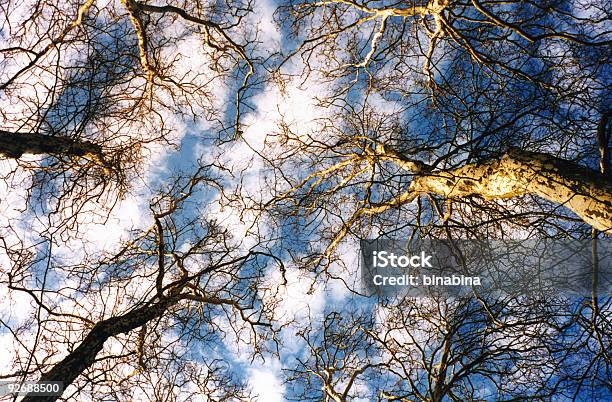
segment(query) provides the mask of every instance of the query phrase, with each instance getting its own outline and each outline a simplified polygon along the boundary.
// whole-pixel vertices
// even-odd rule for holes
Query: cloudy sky
[[[410,328],[396,323],[398,312],[359,295],[359,237],[409,237],[423,229],[431,237],[448,236],[441,228],[447,221],[463,223],[461,235],[524,238],[536,233],[557,236],[556,230],[586,234],[580,220],[557,206],[527,196],[517,200],[475,200],[456,206],[425,197],[395,209],[396,196],[408,191],[413,175],[386,154],[381,144],[395,146],[429,167],[448,170],[494,157],[510,146],[554,154],[595,169],[593,137],[609,92],[610,67],[597,44],[588,52],[574,47],[574,42],[606,40],[609,34],[597,2],[570,2],[542,25],[570,32],[574,41],[523,43],[527,34],[477,11],[451,13],[454,27],[440,22],[447,2],[434,1],[420,11],[376,11],[391,2],[377,2],[362,7],[350,2],[304,2],[314,8],[296,6],[290,13],[274,0],[254,0],[248,13],[236,4],[199,3],[190,11],[214,23],[197,24],[155,6],[131,12],[132,1],[67,2],[53,6],[31,0],[4,3],[0,11],[0,60],[0,82],[10,82],[0,95],[0,130],[68,136],[102,143],[113,161],[127,165],[119,185],[107,185],[92,161],[34,155],[0,159],[0,234],[4,245],[0,254],[0,376],[28,370],[34,362],[58,363],[83,336],[89,325],[69,315],[100,320],[125,313],[154,292],[156,213],[170,204],[160,194],[184,195],[175,189],[207,165],[205,176],[169,225],[177,253],[187,253],[195,241],[192,235],[209,221],[231,234],[232,253],[270,252],[278,256],[246,268],[241,274],[257,272],[256,289],[236,288],[255,294],[258,306],[269,306],[278,338],[262,338],[264,353],[244,322],[221,308],[206,312],[212,336],[185,340],[179,327],[168,323],[156,342],[168,346],[164,353],[178,352],[206,372],[205,358],[219,358],[260,402],[300,398],[309,381],[284,382],[289,369],[311,367],[312,349],[337,322],[323,319],[333,311],[347,314],[357,323],[378,328],[404,348],[405,359],[439,353],[429,342],[453,303],[413,302],[421,317]],[[357,378],[354,395],[374,395],[387,378]],[[135,332],[109,339],[102,353],[125,354],[124,345],[136,342]],[[520,334],[491,340],[492,345],[517,343],[540,350],[541,344]],[[139,369],[125,359],[113,369],[118,378],[132,378]],[[512,33],[481,41],[477,35],[496,24]],[[477,396],[488,397],[495,392],[486,378],[476,378]],[[104,260],[125,248],[133,251],[133,264],[120,259],[108,264]],[[210,261],[199,253],[186,260],[190,272]],[[533,373],[517,365],[514,380],[522,387]],[[395,360],[394,350],[383,350],[371,362]],[[15,278],[32,293],[7,287]],[[210,276],[211,286],[223,286],[222,274]],[[513,5],[500,5],[495,11],[512,13]],[[350,373],[339,379],[338,388],[350,383]],[[326,255],[309,267],[313,252]],[[151,373],[150,385],[162,380],[160,373]],[[45,321],[52,312],[63,314],[62,319]],[[84,179],[70,170],[96,173]],[[355,353],[356,360],[368,355],[366,348]],[[513,218],[497,226],[504,213]],[[359,345],[359,334],[347,333]],[[279,208],[268,207],[276,196]],[[545,91],[560,92],[558,99]]]

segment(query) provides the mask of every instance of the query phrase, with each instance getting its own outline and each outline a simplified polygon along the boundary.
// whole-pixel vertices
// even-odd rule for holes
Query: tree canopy
[[[100,0],[8,0],[0,6],[0,381],[62,381],[66,390],[55,396],[26,395],[24,400],[253,400],[346,401],[607,400],[612,398],[612,302],[606,266],[598,266],[598,255],[607,252],[612,232],[612,180],[609,149],[612,142],[612,7],[602,0],[413,0],[407,1],[331,0],[117,1]],[[518,294],[381,298],[363,293],[359,241],[364,240],[562,240],[588,243],[592,259],[592,292],[574,297],[553,291],[541,296]]]

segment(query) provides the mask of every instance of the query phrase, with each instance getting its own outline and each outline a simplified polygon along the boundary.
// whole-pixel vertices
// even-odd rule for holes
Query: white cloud
[[[280,402],[284,400],[284,395],[285,391],[284,386],[281,380],[281,376],[280,363],[277,361],[273,361],[266,365],[254,368],[250,368],[248,371],[249,380],[248,381],[250,387],[255,394],[257,402]]]
[[[273,19],[273,15],[275,10],[275,6],[271,0],[256,0],[254,7],[254,13],[250,14],[249,17],[254,16],[259,17],[259,21],[255,20],[254,23],[259,23],[260,34],[260,38],[263,42],[263,47],[266,52],[271,53],[277,50],[281,36],[278,28]]]

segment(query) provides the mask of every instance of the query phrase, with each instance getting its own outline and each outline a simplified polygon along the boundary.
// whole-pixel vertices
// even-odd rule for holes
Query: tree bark
[[[165,297],[156,303],[143,306],[118,317],[114,317],[98,322],[91,330],[79,346],[49,371],[41,376],[40,381],[63,381],[64,389],[69,385],[86,369],[93,364],[97,355],[102,349],[104,344],[108,338],[133,330],[156,318],[161,317],[167,309],[180,300],[180,295]],[[60,396],[35,396],[28,393],[21,402],[49,402],[56,401]]]
[[[24,154],[33,154],[37,155],[42,154],[84,157],[95,160],[99,162],[103,161],[103,154],[101,146],[89,141],[81,141],[59,136],[53,136],[29,133],[16,133],[0,130],[0,153],[10,158],[19,158]]]
[[[612,181],[610,177],[580,165],[545,154],[516,149],[511,149],[499,160],[467,165],[450,171],[437,171],[415,176],[408,190],[415,193],[429,193],[441,195],[448,198],[459,198],[472,195],[477,195],[490,200],[533,194],[569,208],[587,223],[603,232],[612,232]]]

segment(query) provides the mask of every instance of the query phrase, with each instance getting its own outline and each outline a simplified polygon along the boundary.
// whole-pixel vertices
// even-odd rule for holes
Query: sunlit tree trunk
[[[482,163],[470,164],[450,171],[437,171],[415,177],[410,187],[410,192],[437,194],[449,198],[459,198],[472,195],[477,195],[490,200],[508,198],[532,194],[567,207],[589,224],[600,231],[612,231],[612,181],[598,172],[549,155],[522,150],[512,149],[500,159]]]

